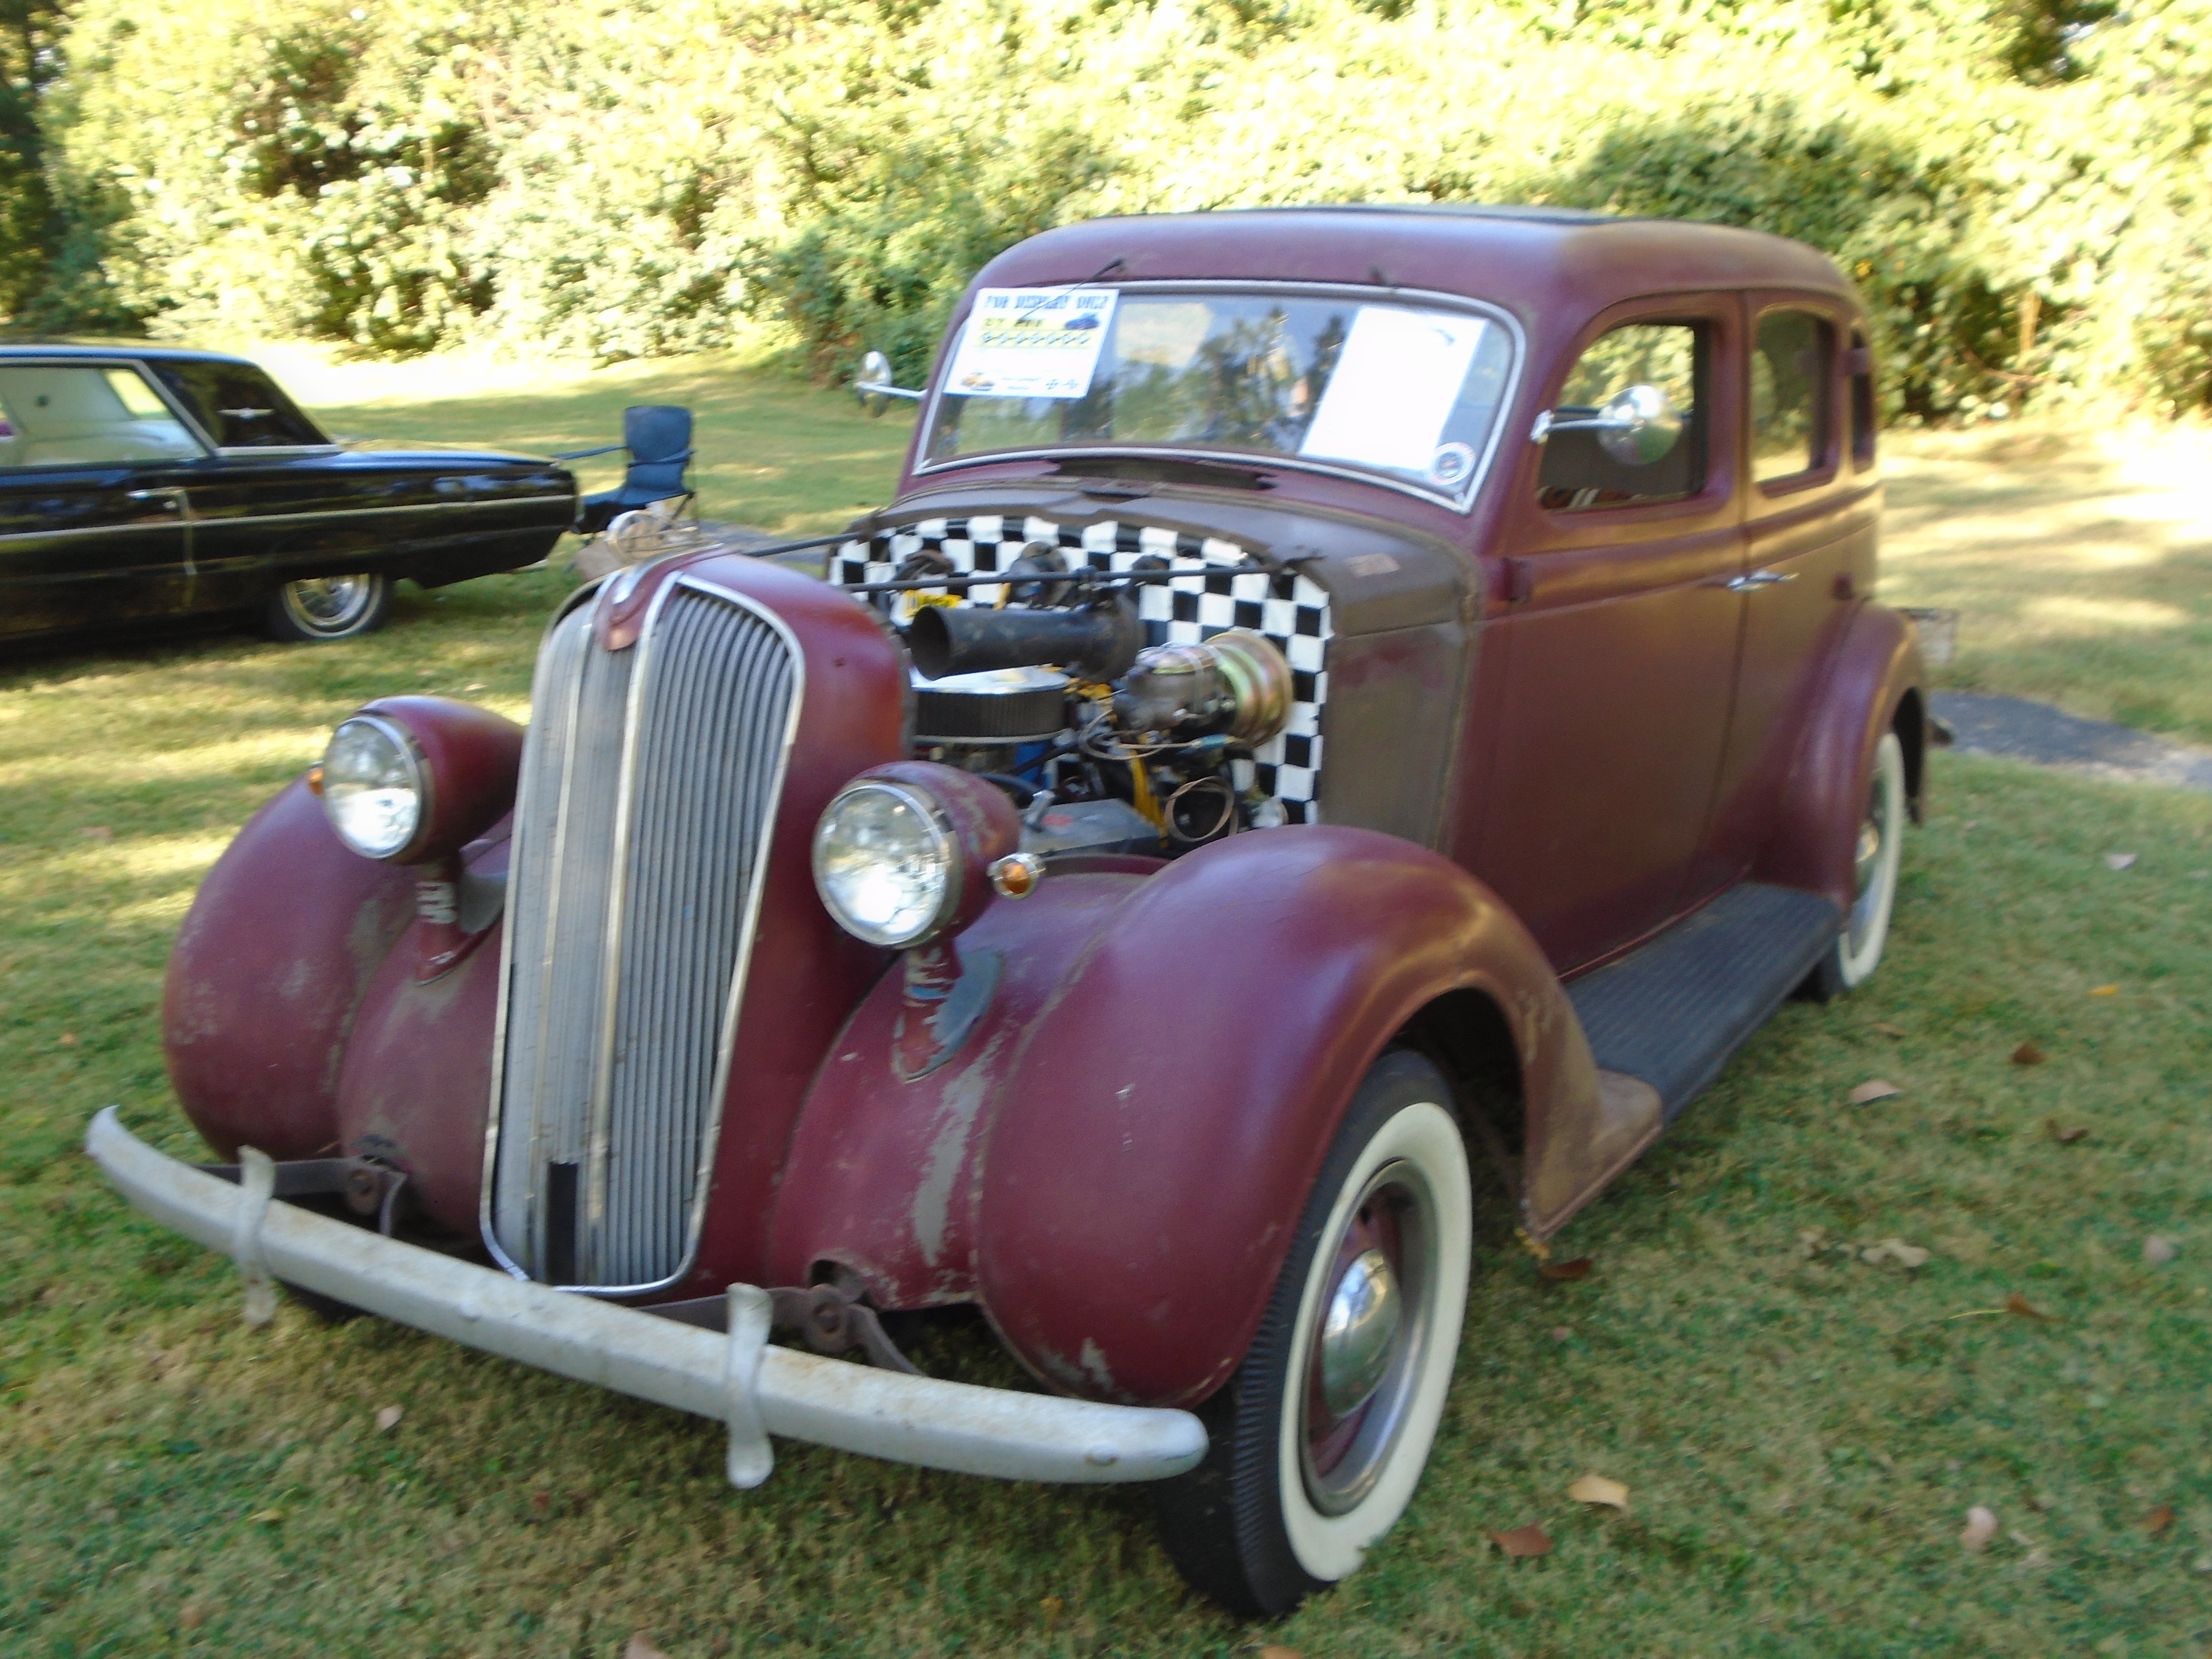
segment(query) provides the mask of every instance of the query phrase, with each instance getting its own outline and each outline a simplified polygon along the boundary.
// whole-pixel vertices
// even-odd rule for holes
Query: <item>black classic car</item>
[[[0,641],[200,615],[246,612],[280,640],[329,641],[365,634],[386,620],[399,577],[429,588],[532,564],[548,554],[576,512],[574,479],[554,462],[498,453],[345,448],[334,442],[256,364],[231,356],[154,347],[0,346]]]

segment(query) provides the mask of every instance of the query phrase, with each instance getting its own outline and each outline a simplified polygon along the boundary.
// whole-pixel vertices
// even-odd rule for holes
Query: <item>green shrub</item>
[[[166,334],[242,327],[310,332],[387,353],[489,337],[611,360],[723,343],[748,314],[786,319],[818,373],[833,374],[870,345],[918,376],[965,282],[994,252],[1042,227],[1094,215],[1334,199],[1552,201],[1760,226],[1830,251],[1867,293],[1893,411],[1926,421],[1976,418],[2034,402],[2197,410],[2212,397],[2207,284],[2212,0],[2154,0],[2118,15],[2105,0],[1930,0],[1905,9],[1862,0],[650,0],[518,4],[489,15],[425,0],[80,0],[67,41],[69,95],[49,102],[47,179],[78,253],[49,269]],[[0,305],[11,267],[0,230]]]

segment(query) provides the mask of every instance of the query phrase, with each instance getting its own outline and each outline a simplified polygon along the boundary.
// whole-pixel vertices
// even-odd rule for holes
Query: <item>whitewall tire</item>
[[[1835,943],[1813,974],[1807,988],[1816,1000],[1825,1000],[1849,991],[1869,978],[1882,959],[1897,894],[1904,833],[1909,811],[1903,747],[1894,731],[1884,732],[1876,748],[1868,795],[1855,846],[1854,901]]]
[[[1420,1056],[1395,1051],[1378,1060],[1354,1097],[1310,1199],[1258,1333],[1239,1370],[1206,1408],[1212,1443],[1205,1464],[1156,1492],[1162,1542],[1192,1584],[1235,1612],[1273,1617],[1358,1568],[1369,1548],[1404,1514],[1421,1476],[1447,1400],[1462,1325],[1472,1257],[1472,1199],[1466,1148],[1443,1076]]]

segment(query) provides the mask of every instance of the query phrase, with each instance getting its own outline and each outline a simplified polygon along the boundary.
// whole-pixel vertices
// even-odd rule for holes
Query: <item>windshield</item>
[[[1010,451],[1080,448],[1170,449],[1285,458],[1371,471],[1462,501],[1471,490],[1511,369],[1511,342],[1499,324],[1467,313],[1342,297],[1273,293],[986,289],[954,346],[924,452],[931,462]]]

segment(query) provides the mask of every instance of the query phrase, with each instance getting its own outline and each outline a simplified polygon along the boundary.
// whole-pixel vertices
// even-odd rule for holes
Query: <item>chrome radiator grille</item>
[[[486,1222],[488,1237],[512,1267],[535,1279],[606,1290],[654,1287],[680,1275],[694,1249],[728,1066],[728,1045],[800,691],[798,658],[781,628],[729,594],[681,577],[661,590],[636,646],[611,653],[593,642],[591,605],[581,605],[551,630],[539,655],[516,811]]]

